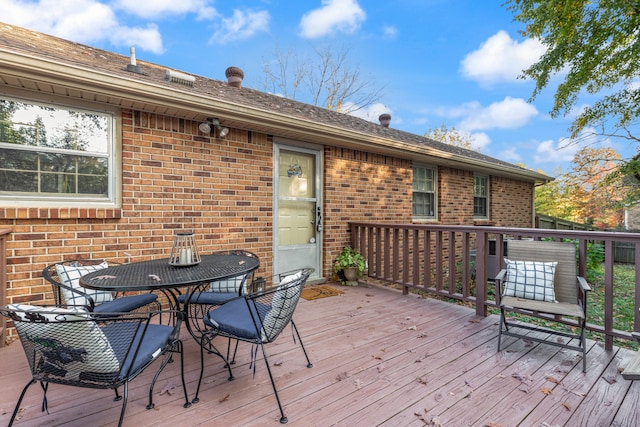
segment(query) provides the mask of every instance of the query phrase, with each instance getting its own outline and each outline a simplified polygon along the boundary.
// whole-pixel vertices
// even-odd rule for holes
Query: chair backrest
[[[227,293],[235,293],[239,295],[245,294],[251,292],[248,286],[252,283],[254,271],[249,272],[249,273],[238,276],[216,281],[210,283],[208,289],[210,292]],[[257,256],[250,252],[242,250],[233,250],[228,252],[219,252],[221,253],[225,253],[248,256],[257,258]]]
[[[43,269],[42,275],[52,286],[55,304],[58,306],[71,305],[86,306],[92,308],[96,305],[110,301],[114,298],[110,292],[94,290],[85,288],[79,285],[79,279],[84,275],[106,267],[108,266],[107,262],[102,260],[72,260],[49,265]]]
[[[248,298],[253,299],[255,310],[258,314],[262,328],[262,341],[266,343],[274,341],[291,320],[300,297],[301,292],[308,278],[314,269],[310,268],[306,268],[291,273],[283,277],[278,285],[265,292],[259,292],[252,294]]]
[[[576,248],[575,244],[567,242],[543,241],[521,240],[508,240],[507,247],[507,256],[508,260],[526,261],[557,262],[554,278],[555,297],[558,302],[577,303],[578,299],[577,276]]]
[[[148,324],[155,312],[115,313],[107,317],[95,317],[89,312],[79,307],[43,307],[28,305],[11,304],[0,309],[1,314],[13,320],[29,364],[34,379],[68,385],[93,388],[112,388],[134,377],[159,355],[168,341],[169,335],[174,333],[173,327]],[[148,332],[151,328],[160,329],[161,334],[159,338]]]
[[[96,385],[112,384],[120,376],[120,364],[110,343],[95,320],[87,311],[80,308],[62,308],[12,304],[0,309],[4,315],[12,319],[22,343],[34,379],[70,385],[85,383],[92,383]]]
[[[208,292],[229,293],[234,293],[240,295],[244,293],[248,293],[247,283],[249,283],[248,276],[253,273],[250,273],[230,278],[212,282],[209,285]]]

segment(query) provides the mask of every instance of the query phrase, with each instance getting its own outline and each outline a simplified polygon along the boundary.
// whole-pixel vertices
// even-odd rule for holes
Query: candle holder
[[[186,233],[177,233],[174,239],[171,254],[169,260],[169,265],[182,267],[195,265],[200,263],[201,259],[197,249],[197,247],[193,233]]]

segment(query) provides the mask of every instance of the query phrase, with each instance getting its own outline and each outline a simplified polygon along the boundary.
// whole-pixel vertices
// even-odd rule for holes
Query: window
[[[474,176],[474,218],[488,218],[488,176]]]
[[[114,115],[109,113],[67,108],[56,105],[50,105],[0,97],[0,198],[15,200],[52,200],[84,203],[88,201],[113,202],[114,150]]]
[[[435,219],[436,215],[436,171],[434,167],[417,166],[413,166],[413,216],[417,219]]]

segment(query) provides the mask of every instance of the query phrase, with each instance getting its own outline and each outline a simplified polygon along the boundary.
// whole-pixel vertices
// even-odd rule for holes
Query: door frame
[[[315,166],[316,171],[314,181],[316,192],[316,206],[321,208],[322,217],[321,224],[324,223],[323,195],[324,191],[323,183],[324,161],[324,150],[322,146],[314,144],[278,138],[274,138],[273,147],[273,174],[272,181],[273,187],[272,214],[272,264],[273,274],[277,274],[282,272],[276,271],[279,264],[278,255],[278,232],[279,222],[278,213],[279,193],[278,170],[280,158],[279,154],[281,150],[291,151],[314,155],[316,159]],[[316,243],[317,254],[316,265],[310,266],[316,269],[309,278],[316,279],[322,278],[323,252],[323,230],[316,231]]]

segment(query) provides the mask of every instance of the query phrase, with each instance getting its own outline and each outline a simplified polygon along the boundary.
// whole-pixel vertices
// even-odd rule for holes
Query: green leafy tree
[[[540,186],[535,186],[535,208],[536,212],[542,214],[573,221],[576,219],[576,209],[570,201],[564,175],[559,175],[555,180]]]
[[[507,9],[513,12],[515,20],[525,25],[522,35],[539,40],[546,46],[546,51],[540,59],[523,72],[524,77],[533,79],[536,84],[532,99],[548,86],[554,76],[563,75],[563,79],[557,87],[551,113],[553,117],[570,113],[577,103],[583,91],[601,97],[595,103],[581,111],[572,124],[571,130],[574,137],[589,126],[600,127],[610,119],[614,119],[613,128],[625,129],[634,124],[640,114],[640,86],[634,83],[640,75],[640,45],[638,41],[638,29],[640,25],[640,2],[628,0],[507,0]]]

